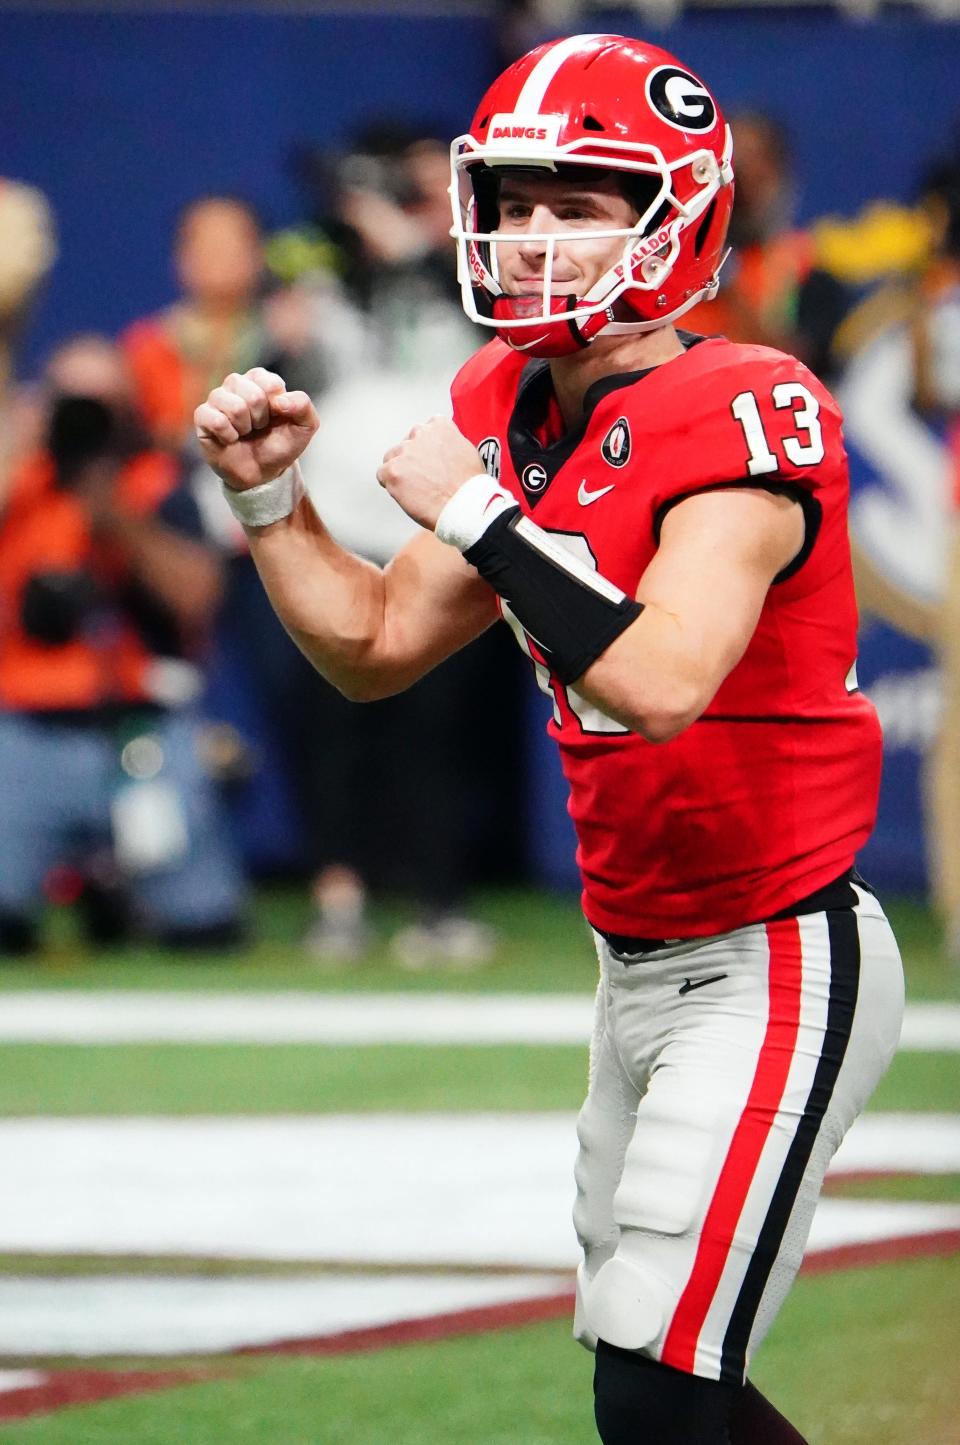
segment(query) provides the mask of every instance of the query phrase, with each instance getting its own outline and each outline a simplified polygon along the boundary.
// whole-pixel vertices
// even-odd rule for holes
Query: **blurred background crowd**
[[[23,958],[41,947],[50,906],[74,903],[96,943],[146,937],[177,947],[226,947],[249,935],[251,883],[269,874],[299,879],[312,904],[304,945],[320,964],[355,962],[372,946],[369,900],[393,892],[410,903],[408,920],[386,942],[399,967],[479,966],[496,942],[468,907],[475,882],[574,884],[562,787],[541,738],[543,717],[516,651],[498,627],[402,696],[355,708],[310,670],[272,615],[243,541],[192,439],[192,410],[228,372],[264,364],[315,397],[323,425],[305,460],[306,481],[334,535],[370,560],[384,564],[416,529],[375,484],[380,455],[416,421],[446,409],[450,377],[483,338],[463,317],[449,236],[448,147],[489,78],[512,56],[564,29],[649,31],[645,16],[514,3],[491,15],[438,8],[387,19],[327,10],[191,13],[157,6],[85,11],[0,6],[0,84],[16,73],[0,122],[0,414],[0,953]],[[889,749],[880,829],[864,869],[880,883],[933,894],[952,950],[960,958],[960,220],[960,127],[944,77],[960,73],[960,23],[911,11],[857,22],[795,6],[742,19],[691,12],[650,36],[704,73],[733,121],[737,184],[730,257],[718,298],[688,315],[688,329],[782,348],[798,355],[839,392],[855,480],[851,526],[864,626],[862,679],[881,711]]]

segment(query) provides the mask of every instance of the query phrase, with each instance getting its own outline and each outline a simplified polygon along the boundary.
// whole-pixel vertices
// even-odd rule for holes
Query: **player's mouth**
[[[510,286],[508,294],[520,298],[541,298],[544,293],[544,286],[542,280],[538,281],[526,282]],[[570,294],[575,287],[575,281],[558,281],[554,279],[549,289],[549,294],[555,296],[565,296]]]

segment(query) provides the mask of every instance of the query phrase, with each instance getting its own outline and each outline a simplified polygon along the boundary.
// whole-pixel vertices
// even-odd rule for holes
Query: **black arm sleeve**
[[[463,555],[508,604],[523,627],[543,651],[554,674],[563,684],[575,681],[640,614],[643,606],[590,568],[517,511],[503,512]]]

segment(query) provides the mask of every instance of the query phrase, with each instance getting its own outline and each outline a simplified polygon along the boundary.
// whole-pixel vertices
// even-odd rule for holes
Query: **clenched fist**
[[[388,450],[377,473],[379,482],[413,520],[432,531],[443,507],[464,482],[485,471],[477,451],[449,418],[433,417],[427,423],[414,427],[403,442]]]
[[[255,368],[241,375],[233,373],[195,410],[194,419],[203,458],[228,486],[241,491],[275,479],[298,459],[320,425],[310,398],[302,391],[287,392],[283,378],[262,368]]]

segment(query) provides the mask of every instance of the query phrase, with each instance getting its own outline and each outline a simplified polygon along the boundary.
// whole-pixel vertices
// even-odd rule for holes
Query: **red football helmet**
[[[668,53],[644,42],[615,35],[589,33],[543,44],[517,61],[492,84],[479,107],[469,132],[451,144],[453,226],[464,308],[471,319],[492,328],[510,345],[533,356],[560,356],[587,345],[598,335],[647,331],[674,320],[700,301],[715,296],[733,198],[730,131],[708,89]],[[545,244],[543,296],[510,297],[500,286],[497,247],[518,237],[499,234],[498,186],[505,169],[538,170],[562,177],[576,176],[575,166],[616,174],[621,189],[639,213],[631,229],[600,232],[564,231],[522,238]],[[553,294],[551,282],[556,245],[586,237],[624,237],[621,257],[583,297]]]

